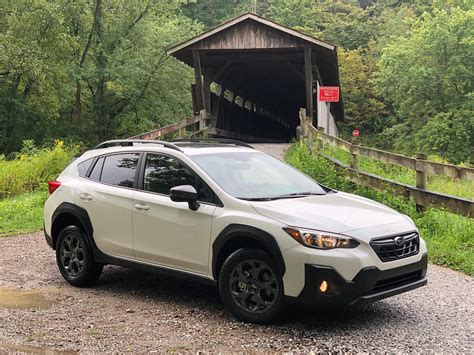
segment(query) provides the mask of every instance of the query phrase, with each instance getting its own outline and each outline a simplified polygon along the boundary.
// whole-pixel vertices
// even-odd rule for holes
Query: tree
[[[340,49],[338,52],[340,67],[340,76],[342,91],[344,95],[345,109],[345,118],[344,127],[346,134],[356,128],[362,132],[364,137],[377,133],[384,128],[384,119],[388,113],[382,100],[377,94],[371,81],[375,63],[375,58],[373,58],[372,49],[376,44],[371,44],[366,49],[346,50]]]
[[[2,1],[0,11],[0,150],[7,153],[19,148],[22,140],[33,138],[40,144],[54,138],[66,138],[91,144],[97,141],[120,135],[127,136],[147,130],[158,124],[164,124],[178,120],[191,113],[190,85],[192,78],[191,70],[165,54],[166,48],[200,31],[202,26],[179,14],[182,0],[107,0],[34,0]]]
[[[473,106],[474,74],[472,70],[474,66],[474,29],[472,25],[474,18],[474,10],[463,10],[459,8],[448,10],[435,10],[432,14],[426,13],[414,23],[413,28],[409,36],[397,38],[383,50],[375,83],[380,94],[384,96],[393,108],[398,121],[398,131],[405,133],[395,138],[394,145],[399,150],[423,149],[431,152],[436,152],[453,162],[467,159],[473,144],[472,120],[466,117],[472,116]],[[432,134],[436,134],[445,144],[434,144]],[[448,138],[456,137],[467,137],[463,143]],[[452,130],[462,131],[462,134],[453,133]],[[445,127],[437,132],[436,127]]]

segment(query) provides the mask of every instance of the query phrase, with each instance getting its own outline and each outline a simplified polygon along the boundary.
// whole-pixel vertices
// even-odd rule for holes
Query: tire
[[[284,295],[282,277],[278,272],[275,264],[270,255],[263,251],[258,249],[239,249],[231,254],[225,261],[220,269],[218,284],[220,297],[224,305],[238,320],[251,323],[261,324],[274,322],[278,318],[284,307]]]
[[[66,281],[73,286],[82,287],[93,285],[99,277],[103,269],[103,265],[94,262],[92,250],[84,233],[81,229],[76,226],[69,226],[62,230],[58,238],[56,246],[56,259],[59,270]]]

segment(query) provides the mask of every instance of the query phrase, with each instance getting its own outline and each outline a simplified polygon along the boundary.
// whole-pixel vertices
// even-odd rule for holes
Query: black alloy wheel
[[[230,291],[235,303],[243,310],[249,312],[257,314],[266,312],[275,305],[278,295],[278,283],[275,275],[272,269],[266,264],[259,260],[248,260],[240,263],[232,270],[229,282]]]
[[[103,264],[94,263],[93,253],[88,241],[87,237],[79,227],[75,226],[68,226],[61,231],[56,244],[56,259],[59,270],[66,281],[72,285],[80,287],[89,286],[95,283],[101,273],[103,268]]]
[[[228,256],[220,270],[218,283],[220,296],[222,301],[228,310],[239,320],[254,323],[269,323],[277,320],[284,306],[284,297],[282,277],[278,271],[272,258],[269,254],[262,250],[258,249],[239,249]]]

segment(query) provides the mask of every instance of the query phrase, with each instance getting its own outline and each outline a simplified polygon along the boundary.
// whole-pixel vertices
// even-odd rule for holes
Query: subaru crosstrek
[[[427,254],[426,246],[411,218],[374,201],[325,187],[283,162],[241,142],[221,140],[193,140],[173,142],[123,140],[106,142],[83,154],[68,166],[55,181],[49,182],[49,196],[44,209],[45,239],[55,251],[59,270],[66,281],[75,286],[91,286],[99,277],[104,265],[109,264],[173,272],[203,279],[216,284],[223,304],[239,320],[260,323],[272,321],[282,312],[286,301],[296,300],[315,306],[365,304],[426,285]]]

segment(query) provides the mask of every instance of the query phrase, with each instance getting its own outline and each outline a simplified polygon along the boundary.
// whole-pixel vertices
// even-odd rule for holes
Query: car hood
[[[376,234],[387,235],[395,229],[395,234],[416,229],[413,223],[405,216],[392,209],[374,201],[358,196],[341,192],[337,192],[324,195],[268,201],[251,202],[254,209],[260,214],[289,226],[300,227],[344,234],[368,240]],[[380,225],[383,228],[375,228]]]

